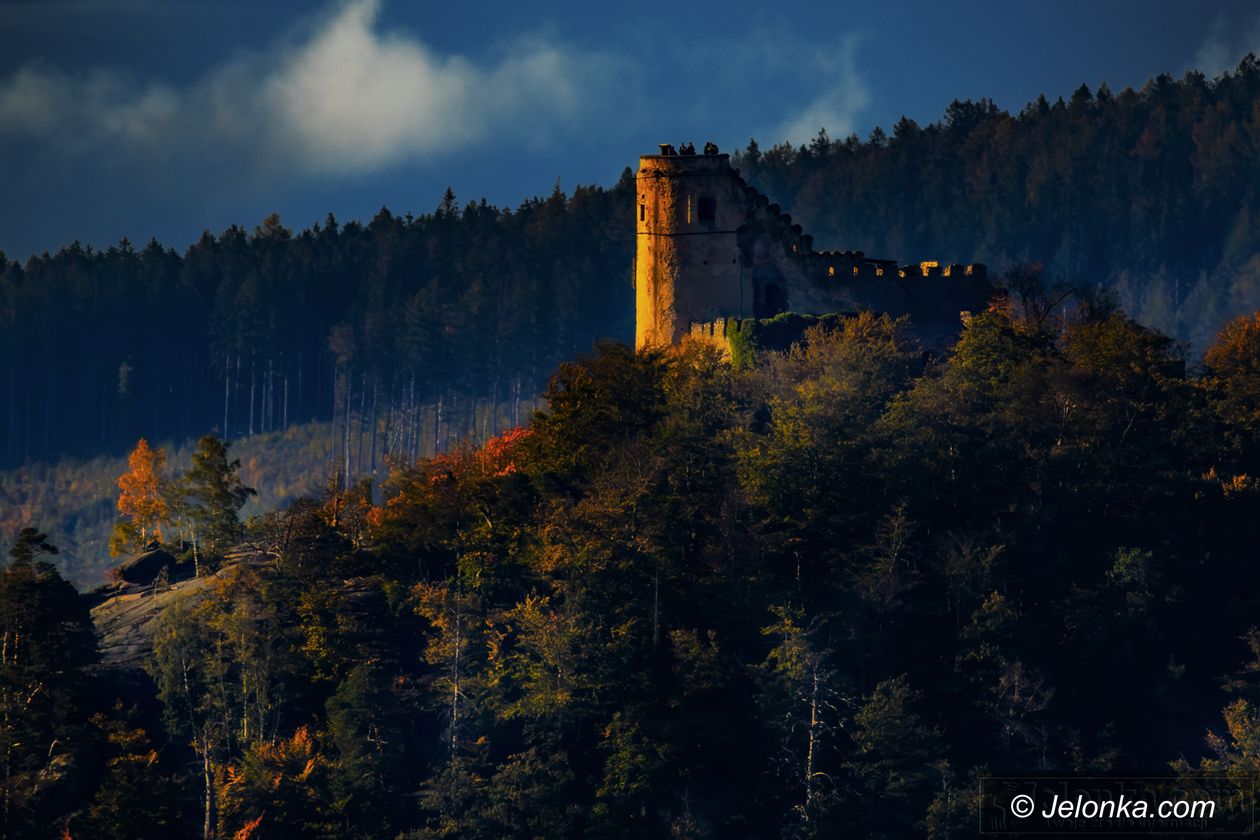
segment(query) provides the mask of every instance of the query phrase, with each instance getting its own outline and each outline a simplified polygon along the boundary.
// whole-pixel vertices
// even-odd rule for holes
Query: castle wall
[[[637,178],[636,295],[636,347],[677,344],[685,334],[699,339],[692,325],[771,316],[787,311],[805,314],[827,314],[867,310],[910,315],[913,330],[926,336],[958,331],[960,312],[983,309],[990,290],[984,265],[939,265],[934,261],[900,267],[892,260],[869,259],[860,252],[816,252],[812,240],[789,216],[741,178],[725,155],[655,155],[642,157]]]

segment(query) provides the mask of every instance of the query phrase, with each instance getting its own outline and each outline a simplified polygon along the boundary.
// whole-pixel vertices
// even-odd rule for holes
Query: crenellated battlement
[[[706,341],[725,342],[737,334],[751,328],[757,319],[727,318],[719,318],[710,322],[691,322],[687,334],[691,339]]]
[[[724,340],[747,319],[766,319],[782,312],[814,314],[868,310],[910,314],[914,324],[951,323],[956,330],[958,311],[980,309],[990,291],[985,266],[928,260],[901,266],[894,260],[868,257],[860,251],[816,251],[813,239],[779,205],[744,180],[725,155],[708,143],[702,156],[685,144],[682,154],[663,143],[662,154],[642,156],[637,177],[636,312],[636,346],[676,344],[685,337],[710,341]]]

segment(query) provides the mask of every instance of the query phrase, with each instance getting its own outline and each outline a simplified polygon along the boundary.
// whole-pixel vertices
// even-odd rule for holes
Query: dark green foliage
[[[56,808],[28,782],[48,770],[43,757],[14,752],[15,825],[90,827],[116,837],[131,817],[213,837],[362,837],[461,838],[954,836],[972,826],[982,774],[1147,773],[1167,760],[1240,775],[1255,767],[1258,632],[1251,522],[1260,511],[1246,445],[1258,351],[1248,321],[1225,330],[1203,376],[1190,375],[1172,342],[1109,308],[1074,302],[1067,318],[1045,318],[1044,293],[1031,286],[973,317],[945,357],[927,357],[910,341],[908,320],[865,313],[809,326],[790,351],[761,350],[754,368],[737,371],[707,345],[647,354],[608,344],[560,369],[549,386],[550,404],[528,428],[397,471],[377,506],[364,486],[339,486],[253,521],[248,537],[258,554],[164,593],[150,666],[165,720],[100,709],[87,736],[72,713],[80,663],[91,658],[81,622],[43,620],[39,658],[5,672],[16,680],[57,673],[45,711],[19,718],[24,737],[67,744]],[[37,555],[52,548],[33,530],[20,539],[0,597],[11,623],[74,612],[72,593]],[[1221,683],[1233,694],[1220,735],[1201,736],[1219,712]],[[209,442],[221,478],[226,455]]]
[[[158,840],[184,833],[189,827],[186,815],[195,808],[195,799],[182,778],[171,774],[162,764],[160,754],[144,729],[135,726],[136,710],[125,710],[119,702],[107,713],[99,713],[92,718],[93,725],[99,729],[107,744],[103,775],[98,784],[87,817],[89,836],[103,840]]]
[[[1132,316],[1204,349],[1223,320],[1256,307],[1260,297],[1260,267],[1255,258],[1260,215],[1260,126],[1253,114],[1260,92],[1260,61],[1249,55],[1236,69],[1212,80],[1193,70],[1179,80],[1160,74],[1137,90],[1080,87],[1069,99],[1038,99],[1012,115],[987,100],[952,102],[939,122],[924,126],[903,117],[890,136],[878,128],[868,140],[819,138],[807,146],[760,148],[754,143],[733,161],[744,177],[788,211],[818,243],[911,262],[923,259],[979,261],[1001,269],[1029,259],[1041,261],[1054,276],[1113,289]]]
[[[389,672],[373,664],[365,664],[352,669],[327,703],[328,738],[336,757],[331,776],[332,806],[343,826],[344,836],[380,837],[390,835],[400,827],[392,824],[404,802],[409,775],[406,762],[404,718],[406,707],[394,689]]]
[[[191,467],[184,477],[179,490],[191,524],[194,542],[200,550],[215,557],[238,541],[244,531],[237,512],[256,491],[243,485],[239,475],[240,461],[227,461],[227,444],[213,436],[205,436],[199,441],[197,450],[193,454]]]
[[[383,209],[367,223],[327,221],[300,232],[288,231],[274,214],[251,232],[236,225],[216,236],[208,231],[181,254],[154,241],[139,249],[126,241],[100,251],[74,242],[57,252],[0,264],[0,378],[4,386],[0,466],[15,466],[29,458],[128,451],[138,438],[184,441],[214,430],[225,441],[316,420],[334,420],[354,442],[330,465],[360,473],[358,440],[376,420],[393,430],[414,425],[413,433],[374,437],[364,467],[377,466],[383,453],[408,459],[427,451],[417,408],[443,402],[444,423],[459,422],[439,435],[453,443],[475,428],[473,409],[521,423],[521,400],[532,400],[556,365],[603,337],[624,338],[632,333],[631,282],[633,181],[627,176],[611,188],[586,187],[526,201],[513,211],[473,202],[459,208],[451,195],[434,214],[400,216]]]
[[[0,574],[0,746],[0,832],[5,838],[54,834],[55,819],[67,815],[63,801],[75,793],[92,746],[82,718],[89,686],[82,670],[96,658],[96,643],[88,613],[77,593],[42,556],[56,554],[56,550],[36,528],[25,528],[9,553],[12,559]]]
[[[763,349],[783,352],[804,340],[807,330],[818,325],[828,330],[837,328],[844,320],[842,314],[818,315],[784,312],[768,318],[742,320],[728,334],[732,366],[737,370],[743,371],[755,366],[758,355]]]
[[[740,323],[739,329],[730,333],[728,339],[730,350],[732,366],[738,370],[746,370],[754,366],[760,346],[757,333],[758,322],[754,320],[748,320]]]

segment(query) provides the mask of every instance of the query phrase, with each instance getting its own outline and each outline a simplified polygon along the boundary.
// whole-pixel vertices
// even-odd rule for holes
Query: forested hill
[[[76,245],[20,263],[0,258],[0,466],[70,454],[122,453],[140,438],[185,440],[211,429],[230,439],[313,419],[333,420],[340,430],[339,467],[352,474],[387,454],[415,455],[446,440],[443,423],[488,433],[519,418],[518,397],[536,394],[555,365],[603,337],[630,339],[633,183],[628,169],[618,184],[530,200],[510,212],[479,202],[460,207],[450,193],[435,212],[415,217],[382,211],[367,224],[327,222],[295,234],[270,217],[251,232],[235,226],[216,237],[208,233],[181,254],[156,242],[138,250],[126,242],[102,251]],[[1218,79],[1157,77],[1139,91],[1078,90],[1068,101],[1039,99],[1014,116],[986,101],[953,103],[939,123],[924,128],[904,119],[888,134],[761,151],[754,142],[737,159],[745,177],[794,215],[822,246],[852,248],[905,260],[936,257],[985,261],[998,270],[1016,261],[1039,260],[1060,280],[1110,284],[1127,312],[1201,348],[1226,316],[1260,307],[1260,209],[1260,63],[1251,57]]]
[[[467,430],[478,416],[487,427],[513,420],[558,364],[603,337],[629,339],[633,331],[631,264],[633,182],[628,169],[618,185],[529,200],[512,212],[476,202],[460,208],[450,191],[433,214],[401,217],[383,209],[368,224],[327,222],[295,235],[270,216],[251,233],[235,225],[217,238],[208,232],[182,255],[155,242],[138,251],[126,241],[102,251],[75,244],[20,264],[0,256],[1,466],[32,458],[126,450],[141,436],[182,441],[212,429],[229,438],[278,429],[313,419],[335,419],[343,431],[341,453],[350,474],[378,453],[414,457],[432,449],[419,439],[427,424],[445,437],[453,412],[461,416],[456,430]]]
[[[791,352],[757,352],[740,368],[699,343],[676,355],[606,344],[559,367],[531,426],[397,470],[375,505],[364,487],[319,489],[282,509],[240,521],[243,470],[215,437],[203,438],[178,481],[164,481],[156,451],[136,448],[121,495],[122,537],[143,541],[158,528],[169,543],[122,569],[119,584],[80,599],[48,560],[56,545],[35,529],[22,531],[0,568],[0,626],[10,646],[0,663],[0,837],[411,840],[839,838],[975,838],[983,778],[1170,776],[1187,793],[1210,780],[1220,825],[1243,797],[1223,796],[1226,780],[1248,791],[1260,764],[1260,580],[1253,528],[1260,500],[1260,313],[1233,322],[1191,377],[1169,339],[1103,307],[1075,309],[1065,325],[1039,295],[973,315],[950,353],[928,366],[905,321],[865,314],[812,328]]]
[[[952,103],[940,122],[924,127],[904,117],[889,135],[877,127],[868,140],[829,140],[824,133],[807,147],[777,146],[765,152],[752,142],[736,162],[745,178],[782,205],[819,241],[902,259],[975,259],[998,267],[1025,260],[1039,261],[1063,280],[1111,285],[1128,313],[1203,350],[1225,319],[1260,306],[1260,62],[1250,55],[1233,71],[1211,81],[1195,71],[1178,80],[1162,74],[1138,90],[1079,87],[1068,100],[1049,101],[1043,96],[1012,115],[988,101]]]

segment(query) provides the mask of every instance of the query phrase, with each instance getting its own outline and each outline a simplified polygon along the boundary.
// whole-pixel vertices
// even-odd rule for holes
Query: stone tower
[[[860,251],[814,251],[812,237],[732,168],[728,158],[709,143],[701,156],[688,145],[681,154],[664,144],[659,155],[642,155],[637,180],[635,276],[636,302],[636,348],[681,344],[683,338],[722,341],[746,319],[769,319],[784,312],[802,315],[848,315],[864,310],[910,316],[912,330],[930,346],[946,346],[958,333],[961,315],[983,309],[992,291],[983,264],[944,264],[932,259],[899,267],[895,260],[869,258]]]
[[[738,180],[726,154],[675,154],[671,147],[662,146],[663,154],[642,156],[636,180],[637,214],[635,270],[636,306],[636,347],[675,345],[694,322],[707,322],[719,317],[752,315],[751,287],[745,281],[741,265],[738,231],[745,222],[744,187]]]

